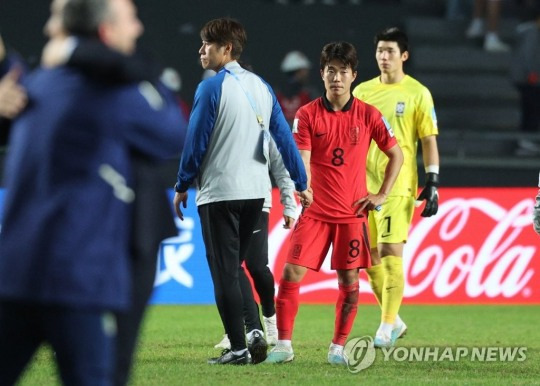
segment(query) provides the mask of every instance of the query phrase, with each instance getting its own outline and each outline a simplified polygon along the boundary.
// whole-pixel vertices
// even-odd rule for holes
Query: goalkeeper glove
[[[424,209],[421,214],[422,217],[428,217],[432,216],[436,214],[438,210],[438,192],[437,188],[439,185],[439,177],[437,173],[430,172],[426,174],[426,182],[424,188],[418,197],[418,201],[426,200],[426,204]]]

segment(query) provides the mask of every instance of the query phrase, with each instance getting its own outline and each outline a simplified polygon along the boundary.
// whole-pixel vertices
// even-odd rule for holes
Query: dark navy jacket
[[[19,300],[48,304],[116,309],[126,308],[129,300],[128,246],[131,220],[131,208],[134,197],[129,153],[133,151],[155,158],[166,158],[179,154],[184,138],[185,124],[173,95],[161,96],[150,83],[113,87],[94,84],[74,70],[62,67],[54,70],[39,70],[30,76],[26,85],[30,102],[26,110],[13,124],[5,173],[6,196],[0,236],[0,300]]]

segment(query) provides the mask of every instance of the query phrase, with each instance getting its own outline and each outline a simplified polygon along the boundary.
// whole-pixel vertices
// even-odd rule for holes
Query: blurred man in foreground
[[[51,70],[38,69],[26,81],[29,105],[13,124],[5,175],[6,195],[0,242],[0,384],[13,384],[41,343],[47,341],[54,349],[63,383],[70,385],[113,385],[116,326],[114,311],[130,308],[129,242],[134,198],[130,153],[135,151],[155,159],[175,155],[182,140],[181,117],[173,95],[158,89],[148,82],[123,86],[104,85],[89,79],[76,70],[62,66]],[[143,29],[131,0],[54,0],[46,29],[51,38],[62,32],[61,26],[79,35],[96,33],[104,43],[122,52],[130,53]]]

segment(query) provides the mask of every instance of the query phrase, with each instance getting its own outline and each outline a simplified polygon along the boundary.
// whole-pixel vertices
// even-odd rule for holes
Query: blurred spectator
[[[182,87],[182,80],[181,76],[173,67],[168,67],[164,69],[160,79],[170,90],[174,91],[177,95],[178,102],[184,117],[189,117],[190,111],[191,109],[189,105],[180,95]]]
[[[470,39],[484,37],[483,49],[489,52],[506,52],[510,51],[510,46],[500,40],[498,32],[499,22],[500,18],[501,0],[475,0],[473,10],[473,17],[466,32],[466,37]]]
[[[528,134],[538,133],[540,129],[540,5],[536,5],[536,7],[531,9],[533,18],[531,21],[520,24],[517,29],[517,47],[512,59],[511,72],[511,77],[520,94],[521,119],[520,126],[521,133]],[[518,141],[518,147],[516,150],[516,155],[528,156],[529,155],[540,155],[540,144],[524,138]]]
[[[286,74],[287,80],[285,86],[276,90],[276,96],[281,106],[285,117],[291,125],[296,113],[299,108],[317,97],[317,93],[309,88],[309,80],[311,63],[305,55],[299,51],[290,51],[284,58],[281,64],[281,71]]]
[[[471,5],[469,0],[448,0],[446,4],[446,19],[452,21],[465,19],[467,16],[465,15],[470,15],[471,11],[469,6]]]

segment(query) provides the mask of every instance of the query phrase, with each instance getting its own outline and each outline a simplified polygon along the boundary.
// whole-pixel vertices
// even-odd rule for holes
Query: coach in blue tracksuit
[[[74,69],[61,67],[51,70],[40,70],[29,76],[26,83],[29,105],[12,126],[5,176],[6,193],[0,238],[0,385],[13,384],[42,341],[48,341],[55,351],[63,382],[69,385],[111,385],[113,377],[115,322],[112,312],[128,308],[130,300],[129,243],[132,204],[134,199],[130,153],[134,151],[152,158],[167,158],[178,153],[183,134],[180,125],[182,119],[174,96],[145,82],[126,86],[106,86],[90,80]],[[123,6],[116,11],[133,15],[129,8],[133,6],[129,0],[107,0]]]
[[[202,46],[199,52],[203,68],[215,70],[217,75],[200,83],[196,92],[175,188],[176,192],[174,203],[178,216],[183,219],[180,203],[186,205],[188,188],[197,178],[198,188],[196,202],[200,216],[207,258],[213,282],[217,306],[226,332],[231,342],[231,350],[226,352],[220,357],[209,360],[209,364],[246,364],[251,360],[246,346],[243,315],[243,303],[238,278],[239,267],[245,256],[251,237],[262,211],[264,199],[268,193],[269,182],[268,167],[268,150],[270,134],[275,141],[304,204],[309,205],[312,196],[307,190],[307,175],[290,130],[272,90],[260,77],[242,68],[237,61],[246,42],[246,34],[242,25],[235,20],[223,18],[207,22],[201,32]],[[248,343],[254,364],[265,359],[267,346],[262,336],[258,335]]]

